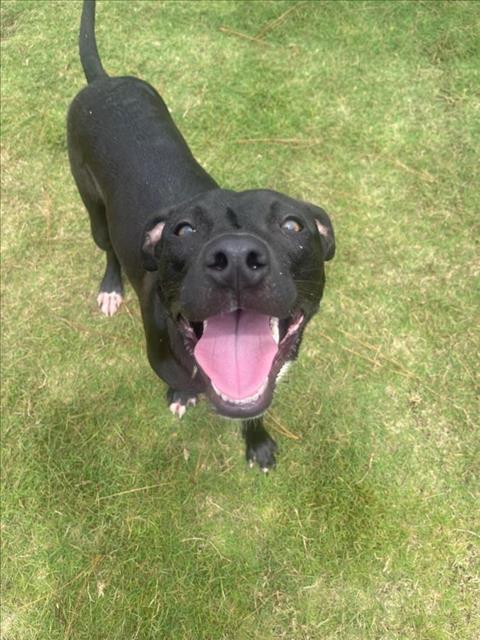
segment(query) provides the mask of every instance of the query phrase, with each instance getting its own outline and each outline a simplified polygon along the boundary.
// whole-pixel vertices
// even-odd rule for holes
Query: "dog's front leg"
[[[278,449],[277,445],[267,432],[263,425],[263,418],[260,417],[242,421],[242,434],[245,440],[246,448],[246,460],[252,468],[255,463],[259,465],[263,472],[267,473],[270,469],[274,468],[276,463],[275,454]]]
[[[182,418],[189,406],[195,406],[198,393],[203,390],[201,387],[175,359],[167,350],[160,356],[158,348],[152,350],[148,350],[149,361],[153,369],[162,380],[168,384],[168,388],[166,396],[168,405],[171,412],[178,418]]]
[[[174,357],[169,344],[168,335],[160,332],[147,331],[147,353],[150,364],[155,373],[168,385],[166,397],[170,411],[177,417],[182,418],[188,407],[195,406],[198,393],[203,392],[203,386],[194,375]]]

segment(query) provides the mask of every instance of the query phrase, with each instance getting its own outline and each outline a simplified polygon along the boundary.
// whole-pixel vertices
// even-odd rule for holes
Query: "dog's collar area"
[[[270,403],[276,381],[282,369],[291,355],[305,320],[303,312],[299,310],[287,319],[281,319],[245,309],[238,309],[232,312],[213,316],[202,321],[189,321],[183,315],[178,315],[178,325],[187,350],[194,358],[201,374],[207,384],[207,394],[217,410],[225,415],[238,414],[250,415],[262,413]]]

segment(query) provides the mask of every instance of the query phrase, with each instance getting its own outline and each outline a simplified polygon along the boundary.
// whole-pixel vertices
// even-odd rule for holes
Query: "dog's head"
[[[158,295],[177,326],[188,352],[192,354],[204,380],[207,395],[219,413],[228,417],[248,418],[263,413],[270,404],[277,379],[287,363],[295,358],[305,326],[318,309],[325,282],[324,262],[332,258],[335,251],[334,232],[328,215],[320,208],[269,190],[253,190],[240,193],[218,189],[198,196],[187,202],[162,211],[148,223],[143,239],[142,252],[145,269],[158,272]]]

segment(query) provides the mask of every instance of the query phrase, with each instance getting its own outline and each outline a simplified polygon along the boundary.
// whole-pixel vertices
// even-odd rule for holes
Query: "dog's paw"
[[[98,306],[102,313],[108,317],[112,316],[116,313],[120,306],[123,300],[123,296],[119,293],[114,291],[108,292],[101,291],[98,295],[97,300]]]
[[[197,401],[197,397],[184,392],[175,391],[170,388],[167,393],[167,399],[169,403],[169,408],[173,415],[181,419],[189,406],[195,407]]]
[[[251,469],[257,464],[260,468],[262,472],[266,473],[275,468],[276,464],[275,454],[277,453],[278,449],[277,445],[273,439],[268,436],[265,439],[254,444],[251,443],[247,444],[246,453],[246,459]]]

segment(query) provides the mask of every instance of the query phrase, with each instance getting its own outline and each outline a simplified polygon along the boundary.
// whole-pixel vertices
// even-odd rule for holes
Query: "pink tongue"
[[[202,369],[217,389],[233,400],[241,400],[256,394],[267,378],[278,349],[271,332],[269,316],[250,311],[237,311],[208,318],[206,327],[194,350],[195,358]]]

